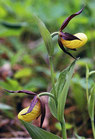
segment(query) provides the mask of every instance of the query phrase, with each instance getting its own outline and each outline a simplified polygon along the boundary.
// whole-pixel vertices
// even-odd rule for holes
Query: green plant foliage
[[[80,136],[75,133],[76,139],[85,139],[85,137]]]
[[[56,86],[56,91],[57,89],[56,93],[57,92],[58,99],[57,97],[58,103],[58,108],[56,109],[55,103],[53,99],[50,98],[49,101],[49,105],[51,112],[53,115],[55,117],[59,120],[61,120],[59,121],[63,120],[63,116],[65,104],[66,100],[67,94],[69,87],[73,72],[75,64],[76,61],[74,61],[70,66],[61,72],[57,81]],[[51,92],[52,94],[53,89]]]
[[[61,139],[61,138],[53,134],[42,129],[31,124],[27,122],[21,121],[29,133],[32,139],[54,139],[52,138],[57,139]]]
[[[67,94],[69,86],[69,81],[71,80],[70,91],[66,107],[70,101],[70,107],[73,106],[77,109],[75,111],[65,117],[67,122],[74,118],[76,119],[77,112],[82,112],[82,117],[80,114],[80,120],[83,121],[85,116],[87,119],[85,119],[86,125],[80,125],[82,129],[75,122],[79,122],[78,119],[73,121],[75,126],[72,130],[68,131],[68,137],[71,137],[71,133],[73,135],[74,130],[80,129],[80,133],[85,130],[88,132],[91,128],[90,124],[87,120],[88,118],[87,105],[85,90],[87,86],[85,78],[85,65],[87,64],[89,69],[87,75],[91,71],[95,69],[95,7],[95,0],[71,0],[73,1],[67,0],[65,1],[61,0],[57,0],[53,1],[49,0],[48,1],[42,0],[34,1],[36,0],[0,0],[0,86],[9,90],[19,90],[24,89],[33,91],[37,93],[49,90],[51,86],[51,77],[49,64],[47,56],[47,49],[50,56],[54,55],[53,56],[53,62],[56,73],[56,90],[58,101],[58,105],[57,109],[55,103],[52,97],[49,101],[49,105],[51,112],[56,119],[62,119],[61,115],[63,115],[64,111],[65,100],[64,100]],[[73,78],[69,80],[70,74],[70,67],[66,68],[69,63],[71,63],[72,59],[61,51],[57,43],[58,37],[51,38],[50,33],[58,31],[61,25],[68,16],[76,12],[81,9],[83,5],[87,5],[81,15],[73,19],[68,25],[64,31],[70,33],[74,34],[80,32],[82,32],[86,34],[88,38],[88,43],[83,47],[74,52],[70,50],[73,55],[81,58],[77,61],[76,72]],[[94,74],[89,77],[88,82],[88,95],[89,93],[88,105],[89,115],[91,119],[93,119],[94,99],[94,89],[91,93],[90,91],[93,87],[94,83]],[[27,97],[22,94],[13,94],[5,93],[5,96],[1,95],[0,100],[3,104],[4,100],[9,101],[9,94],[14,101],[15,105],[21,99],[22,104],[22,98]],[[8,110],[3,110],[6,117],[12,118],[16,117],[16,114],[12,115],[13,112]],[[77,135],[76,138],[83,139]],[[64,67],[65,71],[60,72]],[[16,95],[20,99],[15,99]],[[1,120],[5,117],[1,116],[0,119]],[[89,138],[93,135],[89,134]],[[5,65],[8,63],[9,67]],[[53,93],[53,90],[50,91]]]
[[[85,94],[86,84],[85,78],[78,77],[80,76],[77,74],[75,75],[74,76],[71,83],[72,94],[75,101],[78,107],[81,111],[83,110],[84,111],[86,104],[86,98]],[[91,86],[93,83],[93,81],[90,82],[90,79],[89,81],[89,88],[91,88]]]
[[[11,110],[14,109],[10,106],[6,104],[0,103],[0,110]]]
[[[32,87],[35,88],[46,88],[47,84],[47,80],[46,82],[43,78],[39,77],[36,77],[32,79],[24,86],[25,89],[32,88]]]
[[[57,112],[59,121],[63,121],[63,117],[64,109],[65,105],[68,92],[68,91],[70,84],[71,79],[73,74],[74,68],[76,61],[74,61],[70,66],[67,74],[66,75],[65,79],[65,83],[61,93],[59,97],[58,98],[58,111]]]
[[[10,90],[20,90],[22,88],[17,80],[8,78],[7,81],[8,82],[0,81],[0,86],[2,86],[2,87],[7,89]]]
[[[78,85],[77,82],[76,83],[72,85],[72,91],[73,97],[77,105],[80,110],[84,111],[84,110],[86,103],[85,91],[82,87],[81,89],[81,86]]]
[[[6,116],[7,117],[11,119],[13,119],[15,115],[14,115],[13,111],[6,110],[2,110],[3,112]]]
[[[78,60],[77,63],[79,66],[84,67],[85,67],[86,62],[89,68],[93,68],[93,61],[91,59],[87,58],[82,58]]]
[[[94,121],[94,113],[95,99],[95,87],[93,87],[89,97],[88,100],[88,109],[89,115],[91,120]]]
[[[26,68],[22,69],[18,71],[14,74],[14,77],[18,79],[20,78],[27,77],[31,76],[32,72],[33,71],[29,68]]]
[[[49,107],[52,114],[56,119],[57,117],[57,111],[55,101],[51,98],[49,98]],[[51,90],[51,93],[53,93],[53,90]]]
[[[6,29],[6,28],[1,26],[0,28],[1,32],[0,30],[0,36],[4,37],[7,36],[5,37],[13,35],[14,36],[19,36],[20,33],[21,35],[22,29],[14,31],[15,30]]]
[[[35,15],[34,14],[33,18],[37,25],[38,25],[40,32],[45,44],[48,51],[48,53],[51,57],[52,56],[54,51],[54,47],[52,41],[51,34],[50,33],[43,22],[40,20],[42,19],[40,19]]]
[[[85,91],[86,87],[86,82],[85,78],[82,78],[78,75],[80,74],[75,74],[75,75],[72,80],[72,84],[76,84],[80,87],[78,88],[83,88]],[[90,77],[88,83],[88,87],[90,90],[93,85],[94,85],[92,77],[91,79]]]
[[[60,132],[62,130],[61,125],[58,121],[55,125],[55,126]],[[68,130],[72,128],[74,126],[72,124],[66,123],[65,124],[67,130]]]

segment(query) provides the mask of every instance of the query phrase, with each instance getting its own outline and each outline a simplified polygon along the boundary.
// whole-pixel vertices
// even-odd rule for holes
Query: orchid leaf
[[[14,109],[10,106],[6,104],[0,103],[0,110],[11,110]]]
[[[85,139],[85,137],[81,136],[80,136],[75,133],[76,139]]]
[[[49,55],[52,56],[54,51],[54,47],[52,43],[52,40],[50,32],[48,30],[45,25],[41,20],[40,18],[39,18],[35,15],[33,15],[33,18],[37,25],[40,31],[40,32],[45,44]]]
[[[68,92],[70,84],[71,79],[73,74],[76,61],[76,59],[69,67],[67,74],[66,73],[65,80],[64,87],[63,87],[61,92],[58,98],[58,107],[57,111],[58,119],[59,121],[63,121],[63,116],[65,105]]]
[[[61,125],[58,121],[55,125],[56,129],[58,129],[60,132],[62,130]],[[72,124],[66,123],[65,122],[66,130],[70,130],[73,126]]]
[[[95,86],[94,86],[88,99],[88,109],[89,115],[91,120],[94,121],[94,113],[95,99]]]
[[[22,23],[15,24],[4,21],[1,21],[0,24],[1,25],[7,28],[12,29],[17,29],[15,30],[20,29],[23,27],[27,26],[27,23],[24,22]]]
[[[31,124],[27,122],[21,121],[29,133],[32,139],[61,139],[61,138],[53,134],[42,129]]]
[[[58,119],[59,116],[60,118],[61,114],[63,118],[63,113],[65,104],[66,98],[68,91],[70,83],[70,81],[72,77],[73,72],[76,61],[76,59],[73,63],[60,73],[59,77],[56,83],[56,89],[55,87],[56,91],[57,94],[56,95],[58,99],[57,98],[58,102],[58,110],[56,107],[54,100],[51,98],[49,98],[49,106],[50,110],[54,117]],[[53,93],[53,89],[52,88],[51,93]],[[61,111],[62,109],[62,113]]]
[[[53,116],[57,119],[57,112],[56,105],[54,99],[53,100],[50,96],[49,101],[49,107],[51,112]],[[51,93],[53,93],[53,89],[52,88]]]
[[[27,77],[31,76],[32,72],[33,71],[29,68],[24,68],[19,70],[14,74],[14,78],[19,79],[24,78],[22,77]]]

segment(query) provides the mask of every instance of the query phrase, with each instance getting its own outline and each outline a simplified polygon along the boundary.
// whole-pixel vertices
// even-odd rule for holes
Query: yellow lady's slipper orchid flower
[[[84,8],[84,6],[81,10],[76,13],[71,15],[72,16],[67,17],[61,26],[59,32],[56,32],[52,33],[51,37],[52,36],[53,37],[57,35],[58,35],[58,43],[60,47],[65,53],[69,55],[75,59],[76,59],[72,54],[65,49],[65,48],[69,48],[68,49],[76,51],[76,48],[79,48],[83,46],[87,41],[87,36],[83,33],[78,33],[74,35],[71,34],[66,32],[62,32],[65,27],[67,26],[71,19],[80,14],[81,14]]]
[[[38,101],[31,112],[24,115],[23,114],[27,112],[29,108],[29,106],[20,111],[18,115],[18,119],[23,120],[27,122],[32,122],[30,121],[34,120],[40,116],[41,112],[41,105],[40,101]]]
[[[41,114],[41,119],[40,126],[41,128],[45,117],[45,102],[41,99],[39,97],[41,93],[37,95],[37,94],[31,91],[25,90],[12,91],[12,90],[3,89],[3,91],[6,91],[10,93],[24,93],[34,96],[34,97],[30,105],[30,106],[27,107],[20,111],[18,115],[18,119],[28,122],[32,122],[30,121],[37,119]]]
[[[65,40],[62,38],[60,40],[64,46],[71,49],[76,49],[76,48],[79,48],[85,45],[87,41],[87,36],[84,33],[77,33],[77,34],[74,34],[74,36],[76,36],[77,38],[79,38],[79,39],[71,40],[69,41],[69,40]],[[80,40],[79,40],[80,39]]]
[[[76,13],[71,15],[72,16],[67,17],[66,20],[65,20],[60,28],[58,40],[58,43],[61,49],[66,53],[75,59],[77,59],[73,56],[72,55],[72,54],[67,51],[64,47],[69,48],[71,50],[77,51],[76,50],[76,48],[79,48],[83,46],[87,41],[87,36],[83,33],[78,33],[74,35],[73,35],[69,33],[65,33],[67,32],[63,33],[62,31],[68,24],[71,19],[76,16],[80,14],[80,12],[81,14],[84,8],[81,9],[81,10]]]

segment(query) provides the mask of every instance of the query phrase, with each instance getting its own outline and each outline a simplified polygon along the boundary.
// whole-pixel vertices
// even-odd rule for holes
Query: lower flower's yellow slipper
[[[33,106],[35,107],[31,106],[31,110],[29,110],[30,106],[27,107],[20,111],[18,115],[18,119],[23,120],[27,122],[30,122],[34,120],[40,116],[41,112],[41,103],[39,99],[36,99],[34,103],[34,101],[35,97],[31,103],[33,105],[35,105]]]
[[[41,119],[40,126],[41,128],[45,117],[45,105],[44,101],[39,98],[36,94],[36,93],[26,90],[12,91],[4,89],[6,91],[10,93],[24,93],[32,95],[34,95],[34,97],[32,101],[31,102],[30,106],[27,107],[20,111],[18,115],[18,119],[28,122],[30,122],[36,119],[41,115]]]

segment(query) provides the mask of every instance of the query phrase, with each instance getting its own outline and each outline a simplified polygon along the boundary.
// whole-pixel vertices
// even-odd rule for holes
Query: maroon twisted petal
[[[25,115],[31,112],[38,101],[38,97],[36,95],[33,99],[27,112],[21,115]]]
[[[36,95],[37,94],[31,91],[25,90],[21,90],[15,91],[4,89],[6,91],[10,93],[24,93],[32,95]]]
[[[63,38],[65,40],[81,40],[79,38],[69,33],[65,32],[66,33],[60,32],[59,36]]]
[[[73,14],[65,19],[65,20],[60,28],[60,31],[62,31],[68,24],[70,20],[81,13],[82,13],[83,9],[84,11],[84,6],[82,9],[74,14]]]
[[[45,117],[46,111],[45,107],[45,103],[41,98],[41,117],[40,128],[42,127]]]

